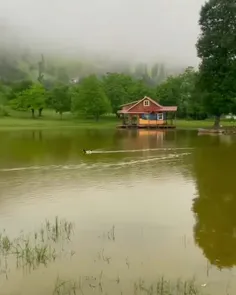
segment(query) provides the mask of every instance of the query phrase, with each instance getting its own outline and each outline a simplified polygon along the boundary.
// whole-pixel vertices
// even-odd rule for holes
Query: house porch
[[[160,113],[143,113],[139,114],[123,113],[121,115],[122,124],[118,125],[118,128],[137,128],[158,129],[171,129],[176,128],[176,118],[175,113],[162,112]]]

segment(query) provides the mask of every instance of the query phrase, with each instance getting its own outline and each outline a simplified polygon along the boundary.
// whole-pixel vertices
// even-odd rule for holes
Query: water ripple
[[[74,170],[83,168],[84,169],[108,168],[113,167],[122,167],[128,165],[132,165],[146,163],[154,161],[161,161],[165,160],[178,158],[182,156],[188,155],[191,153],[182,153],[178,154],[171,154],[166,156],[154,157],[143,159],[132,160],[119,162],[117,163],[102,163],[100,162],[91,164],[85,163],[84,162],[79,164],[73,165],[58,165],[38,166],[18,167],[8,168],[4,168],[0,169],[0,172],[10,172],[17,171],[38,170],[56,170],[60,169],[69,170]]]

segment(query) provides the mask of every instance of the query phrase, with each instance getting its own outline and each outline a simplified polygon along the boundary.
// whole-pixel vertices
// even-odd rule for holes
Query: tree
[[[187,117],[197,118],[201,116],[202,112],[200,105],[201,102],[195,88],[195,85],[198,73],[192,67],[188,67],[183,73],[177,76],[172,76],[168,77],[166,81],[158,85],[156,89],[157,98],[161,104],[169,106],[172,105],[178,105],[178,111],[177,113],[178,117],[186,118]]]
[[[130,95],[128,90],[133,83],[133,81],[131,77],[127,75],[118,73],[108,73],[104,76],[103,80],[103,84],[104,90],[110,102],[112,108],[112,112],[118,116],[117,112],[122,104],[129,102]]]
[[[198,74],[194,69],[193,67],[188,67],[184,72],[177,77],[179,77],[180,89],[180,93],[177,104],[179,107],[179,112],[181,117],[186,118],[190,117],[196,119],[203,116],[202,115],[203,111],[200,106],[201,102],[201,100],[200,102],[201,96],[197,92],[195,87]]]
[[[48,101],[47,101],[49,106],[55,110],[55,111],[61,115],[61,119],[64,112],[67,112],[71,110],[71,96],[69,92],[69,87],[66,85],[59,85],[52,89],[52,90],[50,93]]]
[[[12,90],[8,85],[4,85],[4,84],[0,82],[0,105],[2,105],[6,104],[10,95]]]
[[[24,80],[23,80],[15,82],[11,82],[9,83],[9,87],[11,87],[11,91],[9,92],[8,99],[9,100],[16,98],[19,93],[25,90],[30,88],[33,84],[32,80],[26,79]]]
[[[140,99],[144,97],[144,96],[148,96],[152,98],[155,98],[155,88],[149,87],[151,86],[147,85],[143,79],[139,80],[134,80],[132,84],[128,87],[129,98],[130,96],[129,101],[135,101]]]
[[[173,105],[177,105],[178,103],[179,98],[178,98],[180,95],[180,81],[179,77],[177,77],[169,76],[166,81],[158,85],[156,89],[157,99],[158,99],[160,104],[166,105],[168,106]]]
[[[236,9],[235,0],[209,0],[201,9],[199,22],[201,33],[196,45],[199,58],[202,60],[199,68],[198,87],[203,93],[203,104],[207,112],[215,116],[215,121],[214,128],[220,128],[220,115],[230,112],[235,105],[236,89],[235,76],[236,78],[236,48],[235,44],[236,28]]]
[[[40,110],[44,108],[45,107],[46,97],[46,93],[45,89],[41,84],[37,83],[35,84],[34,84],[29,88],[17,94],[16,98],[11,101],[11,106],[16,109],[21,110],[25,110],[30,109],[32,113],[32,116],[34,119],[35,115],[35,110]],[[39,111],[39,115],[40,117],[40,113]]]
[[[93,116],[97,120],[99,120],[100,116],[110,111],[111,107],[108,99],[105,93],[101,83],[95,75],[90,75],[82,80],[78,88],[77,88],[72,92],[73,102],[73,110],[82,113],[87,116]]]
[[[117,112],[122,104],[140,99],[146,96],[155,97],[155,89],[151,87],[147,81],[144,77],[138,80],[128,75],[117,73],[108,73],[103,79],[103,86],[106,94],[110,101],[112,108],[113,113],[117,113]]]

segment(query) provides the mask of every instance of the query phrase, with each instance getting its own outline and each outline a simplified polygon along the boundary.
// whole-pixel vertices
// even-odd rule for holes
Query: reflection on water
[[[218,148],[208,148],[200,149],[195,152],[194,164],[196,179],[196,184],[198,192],[198,197],[194,200],[193,209],[196,215],[196,224],[194,230],[196,243],[201,247],[205,256],[207,257],[211,264],[216,265],[219,269],[226,268],[231,268],[236,265],[236,254],[235,250],[236,244],[236,217],[235,213],[236,207],[236,187],[234,179],[235,171],[235,156],[236,145],[232,144],[231,146],[223,145]]]
[[[187,278],[196,277],[198,286],[203,290],[216,295],[236,292],[236,286],[234,281],[236,257],[234,252],[236,236],[236,207],[236,187],[233,182],[236,144],[235,139],[227,136],[199,136],[193,131],[142,131],[113,130],[107,131],[87,130],[85,131],[44,131],[0,132],[0,213],[1,229],[5,228],[10,238],[17,237],[21,230],[34,232],[43,221],[58,216],[74,222],[73,256],[57,260],[46,268],[42,267],[26,275],[12,268],[7,281],[4,275],[0,276],[0,294],[51,294],[58,275],[66,280],[71,279],[78,282],[88,276],[86,294],[102,292],[95,288],[94,278],[103,277],[103,293],[132,294],[134,284],[141,277],[148,286],[161,275],[175,279],[179,277]],[[90,155],[85,155],[80,151],[84,148],[96,151]],[[110,239],[106,235],[115,226]]]

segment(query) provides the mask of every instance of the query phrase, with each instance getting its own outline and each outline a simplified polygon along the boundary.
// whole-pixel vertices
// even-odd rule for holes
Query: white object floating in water
[[[206,287],[208,285],[205,283],[200,286],[202,287]]]

